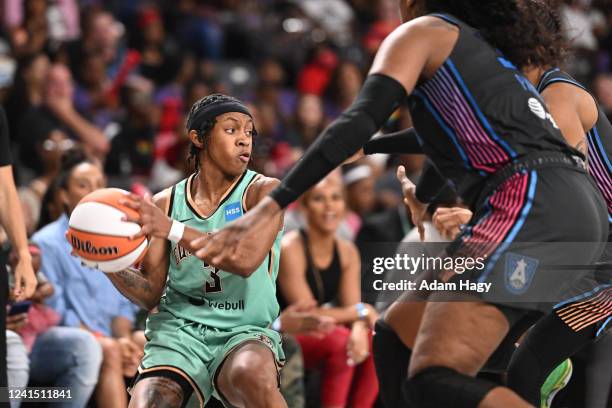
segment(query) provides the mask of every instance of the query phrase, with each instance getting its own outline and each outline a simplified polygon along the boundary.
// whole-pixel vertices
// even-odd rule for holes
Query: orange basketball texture
[[[132,222],[121,221],[124,216],[137,217],[137,211],[118,203],[129,193],[123,190],[114,188],[107,188],[90,193],[82,199],[72,212],[69,223],[67,238],[76,254],[88,266],[97,268],[105,272],[116,272],[140,262],[146,253],[148,242],[145,236],[134,240],[127,238],[140,230],[140,226]]]

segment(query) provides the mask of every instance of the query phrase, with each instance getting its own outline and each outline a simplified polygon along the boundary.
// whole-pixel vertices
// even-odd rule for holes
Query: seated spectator
[[[12,118],[9,122],[9,131],[12,139],[16,138],[17,134],[17,126],[20,122],[23,115],[32,107],[40,106],[43,102],[45,82],[50,64],[49,58],[43,53],[39,54],[29,55],[19,59],[14,81],[5,106],[7,117]]]
[[[24,116],[20,125],[19,138],[23,141],[21,155],[25,158],[33,154],[32,149],[34,144],[32,141],[38,138],[40,133],[53,129],[61,130],[72,138],[80,141],[85,149],[100,158],[104,158],[109,149],[109,141],[103,133],[76,110],[73,101],[74,91],[71,73],[65,65],[55,63],[49,70],[45,85],[44,100],[43,106],[30,109]]]
[[[308,220],[306,228],[291,232],[283,238],[278,280],[282,305],[316,301],[318,306],[312,313],[333,317],[340,325],[327,335],[318,337],[306,335],[296,335],[302,351],[306,369],[322,368],[321,403],[322,407],[372,407],[376,399],[378,386],[371,354],[371,328],[376,319],[376,314],[372,306],[360,302],[360,260],[356,247],[349,241],[336,238],[335,233],[344,215],[345,205],[341,184],[334,178],[326,178],[306,193],[301,202]]]
[[[96,401],[99,406],[127,407],[127,394],[119,390],[125,390],[124,376],[129,377],[135,375],[143,350],[142,335],[134,336],[132,332],[132,324],[136,310],[134,305],[121,295],[105,276],[81,265],[76,257],[71,256],[71,247],[65,237],[70,214],[80,200],[90,192],[105,187],[106,181],[98,163],[85,157],[83,153],[78,151],[69,151],[64,155],[61,170],[55,181],[64,211],[60,218],[38,231],[32,239],[42,250],[42,271],[55,287],[55,293],[47,302],[61,317],[60,325],[70,327],[81,327],[93,333],[102,345],[103,359],[98,386],[96,392]]]
[[[331,332],[335,326],[335,320],[328,316],[320,316],[310,311],[317,306],[314,300],[307,304],[294,304],[284,309],[272,326],[272,328],[282,333],[282,345],[285,356],[285,363],[280,373],[281,383],[280,390],[288,406],[292,408],[303,408],[305,404],[304,369],[303,359],[300,347],[294,335],[299,334],[323,337]]]
[[[346,191],[346,202],[350,212],[346,217],[352,228],[351,240],[353,241],[361,228],[364,219],[374,211],[376,205],[375,184],[375,177],[372,171],[372,167],[366,162],[362,164],[348,165],[343,168],[343,180]]]
[[[18,190],[21,202],[24,209],[24,215],[28,236],[32,234],[38,224],[41,211],[41,204],[47,190],[59,171],[62,153],[67,150],[73,147],[75,143],[69,139],[67,135],[58,129],[48,128],[48,133],[39,133],[40,138],[35,141],[34,150],[35,155],[32,159],[36,176],[27,186],[22,187]]]
[[[305,148],[309,147],[324,129],[326,125],[325,116],[324,118],[322,101],[319,96],[312,94],[304,94],[299,97],[295,113],[293,122],[288,132],[287,138],[292,147],[298,151],[294,153],[294,162],[298,160],[303,153]]]
[[[89,332],[80,328],[56,326],[60,316],[42,302],[55,291],[40,270],[37,274],[38,285],[33,296],[29,299],[32,303],[28,312],[7,316],[7,356],[8,382],[10,387],[25,387],[30,383],[39,385],[71,388],[71,402],[55,405],[59,407],[85,407],[97,383],[102,359],[101,347],[94,336]],[[40,251],[36,246],[30,245],[33,269],[38,272],[40,265]],[[11,408],[20,407],[20,401],[11,401]]]
[[[284,216],[284,227],[283,227],[285,234],[294,230],[306,228],[307,222],[304,212],[304,208],[298,203],[293,203],[288,208]],[[336,235],[337,237],[351,241],[354,239],[354,219],[356,216],[349,214],[344,217],[336,230]],[[340,169],[336,169],[327,176],[328,179],[333,179],[338,183],[342,184],[342,173]]]

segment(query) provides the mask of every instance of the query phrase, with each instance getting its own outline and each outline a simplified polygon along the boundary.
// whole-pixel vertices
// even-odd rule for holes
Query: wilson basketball
[[[123,190],[115,188],[107,188],[92,192],[83,198],[75,208],[70,217],[67,238],[76,253],[87,266],[93,267],[105,272],[118,272],[139,262],[144,256],[149,245],[146,236],[131,241],[128,237],[140,231],[140,224],[121,220],[126,215],[137,217],[137,212],[126,206],[119,204],[119,200],[129,193]]]

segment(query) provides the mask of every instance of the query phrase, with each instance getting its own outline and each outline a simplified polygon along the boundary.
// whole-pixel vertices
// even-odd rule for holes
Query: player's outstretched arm
[[[134,303],[148,310],[152,309],[158,304],[164,289],[167,275],[169,258],[169,251],[166,239],[150,236],[150,245],[144,258],[141,269],[131,268],[115,273],[111,273],[107,274],[110,280],[122,294]],[[164,190],[153,197],[153,203],[160,211],[164,217],[162,209],[166,209],[169,203],[169,190]]]
[[[371,70],[353,104],[320,135],[280,184],[269,196],[264,198],[250,212],[211,236],[202,257],[211,257],[219,263],[234,255],[247,237],[254,237],[260,227],[268,223],[290,203],[323,178],[335,168],[358,151],[382,125],[414,87],[420,77],[431,77],[448,55],[442,55],[449,47],[442,47],[441,41],[449,41],[448,36],[439,36],[440,30],[448,30],[447,24],[441,29],[439,19],[425,16],[414,20],[399,27],[385,39],[378,52]]]
[[[253,234],[245,236],[231,256],[220,258],[208,256],[206,249],[209,243],[209,236],[201,236],[190,243],[190,247],[194,250],[195,255],[218,268],[246,277],[250,276],[268,255],[276,237],[283,225],[283,211],[276,213],[266,224],[261,224]],[[246,193],[245,204],[247,212],[261,201],[266,198],[268,194],[280,184],[280,180],[266,177],[262,177],[250,185]]]

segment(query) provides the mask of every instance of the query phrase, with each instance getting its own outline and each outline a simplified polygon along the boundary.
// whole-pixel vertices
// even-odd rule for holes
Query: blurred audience
[[[42,241],[43,270],[56,290],[49,303],[59,308],[63,326],[82,326],[100,334],[101,343],[106,343],[98,394],[99,398],[131,367],[128,340],[112,340],[117,334],[110,323],[119,312],[128,314],[128,305],[105,311],[106,304],[76,302],[77,309],[69,312],[62,306],[67,298],[79,296],[81,286],[92,289],[101,283],[73,258],[55,255],[70,248],[62,236],[71,206],[88,190],[108,184],[130,190],[135,185],[156,192],[174,184],[193,170],[187,158],[188,141],[185,130],[187,110],[197,99],[217,91],[245,99],[254,115],[258,133],[254,141],[251,168],[274,177],[283,177],[326,126],[354,101],[380,42],[399,24],[396,0],[210,0],[178,0],[172,3],[159,0],[103,1],[97,0],[6,0],[0,3],[0,100],[7,109],[14,169],[28,234]],[[401,200],[401,191],[394,174],[398,164],[404,165],[411,180],[418,181],[424,156],[372,155],[330,175],[346,198],[342,212],[333,221],[337,248],[348,247],[343,240],[356,241],[362,257],[363,289],[354,301],[373,302],[367,249],[372,241],[397,241],[412,227]],[[591,89],[608,115],[612,117],[612,29],[612,0],[561,0],[560,7],[565,20],[566,36],[573,45],[565,68]],[[286,213],[286,235],[302,243],[298,230],[311,231],[308,216],[314,204],[293,205]],[[93,157],[65,174],[60,168],[60,155],[77,145]],[[405,105],[390,117],[382,132],[394,131],[413,126]],[[86,186],[95,172],[99,186]],[[64,281],[59,271],[76,275]],[[108,289],[94,290],[101,296]],[[122,338],[127,338],[127,322]],[[132,347],[134,357],[141,352]],[[104,322],[93,319],[104,316]]]
[[[7,307],[7,357],[8,383],[10,387],[25,387],[29,384],[40,386],[66,387],[71,389],[71,398],[68,402],[55,405],[59,407],[85,407],[97,383],[102,359],[102,348],[93,334],[81,328],[56,326],[61,317],[52,309],[43,302],[54,294],[54,287],[39,270],[41,262],[40,249],[34,245],[29,245],[33,268],[37,273],[38,284],[34,294],[29,300],[29,311],[12,314],[11,307]],[[11,401],[11,408],[20,407],[19,401]]]
[[[61,169],[55,180],[57,191],[63,210],[62,215],[33,235],[32,240],[41,248],[41,270],[53,285],[56,290],[47,302],[60,316],[60,325],[68,327],[80,327],[92,333],[101,345],[103,358],[96,393],[97,406],[127,407],[127,393],[117,391],[125,389],[124,377],[134,376],[143,353],[144,342],[142,332],[134,333],[132,327],[137,308],[120,294],[103,274],[81,265],[80,261],[71,254],[70,244],[65,238],[70,214],[80,200],[89,193],[106,186],[106,180],[99,163],[86,157],[81,151],[73,150],[64,155]]]
[[[349,241],[337,238],[335,232],[342,219],[345,208],[342,186],[337,179],[327,177],[304,195],[300,203],[304,208],[307,220],[306,228],[288,233],[283,237],[278,281],[281,306],[316,301],[318,307],[314,313],[332,317],[340,324],[330,333],[320,337],[305,335],[296,336],[302,350],[305,369],[321,369],[321,381],[320,396],[321,406],[328,407],[350,406],[355,407],[372,407],[377,397],[378,387],[371,351],[371,329],[377,317],[373,307],[367,304],[361,303],[360,264],[357,248]]]

